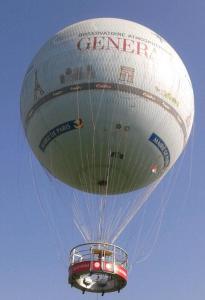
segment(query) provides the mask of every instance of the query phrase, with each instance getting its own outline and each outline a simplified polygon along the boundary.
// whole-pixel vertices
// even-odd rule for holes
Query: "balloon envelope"
[[[183,150],[188,140],[192,125],[194,113],[194,98],[190,79],[185,67],[178,55],[166,41],[150,29],[136,23],[124,20],[99,18],[83,21],[67,27],[59,32],[46,43],[35,56],[26,73],[21,94],[21,116],[27,139],[38,160],[50,173],[61,181],[80,190],[92,193],[107,194],[117,194],[131,191],[144,187],[157,180],[171,168]]]

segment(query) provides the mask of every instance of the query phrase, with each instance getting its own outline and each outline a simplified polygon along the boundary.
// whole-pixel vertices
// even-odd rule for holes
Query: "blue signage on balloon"
[[[149,142],[150,141],[158,148],[162,155],[164,160],[164,166],[165,168],[168,167],[168,166],[170,162],[170,153],[168,148],[165,143],[157,134],[153,133],[152,134],[149,138]]]
[[[80,117],[79,119],[69,121],[61,124],[48,131],[42,139],[39,145],[39,148],[44,152],[49,143],[54,139],[60,135],[64,133],[75,129],[79,129],[83,127],[84,125],[83,121]]]

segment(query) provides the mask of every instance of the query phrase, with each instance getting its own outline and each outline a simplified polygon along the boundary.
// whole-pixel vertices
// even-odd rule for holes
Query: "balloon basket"
[[[68,281],[71,286],[81,290],[83,293],[87,292],[100,293],[103,295],[106,293],[119,291],[126,286],[127,282],[128,273],[127,269],[128,265],[128,256],[126,252],[121,248],[115,245],[107,243],[99,242],[95,242],[93,243],[88,243],[79,245],[73,248],[70,252],[70,257],[69,276]]]

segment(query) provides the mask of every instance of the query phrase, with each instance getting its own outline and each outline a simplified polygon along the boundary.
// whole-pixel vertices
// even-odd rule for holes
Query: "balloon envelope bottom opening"
[[[79,245],[73,248],[70,253],[70,257],[69,276],[68,281],[70,285],[80,290],[84,293],[87,292],[100,293],[102,294],[112,292],[119,291],[126,286],[128,274],[127,270],[128,264],[128,256],[126,252],[121,248],[115,245],[102,242],[95,242],[93,243],[88,243]]]

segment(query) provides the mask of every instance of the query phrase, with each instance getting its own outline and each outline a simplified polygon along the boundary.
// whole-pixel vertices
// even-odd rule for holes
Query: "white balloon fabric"
[[[126,20],[107,18],[100,18],[83,21],[67,27],[59,32],[46,43],[35,56],[26,73],[21,94],[21,116],[27,139],[35,155],[40,162],[50,173],[61,181],[73,187],[86,192],[101,194],[116,194],[128,192],[144,187],[163,176],[173,165],[182,152],[189,138],[194,116],[194,98],[191,82],[185,66],[173,48],[160,36],[151,30],[139,24]]]

